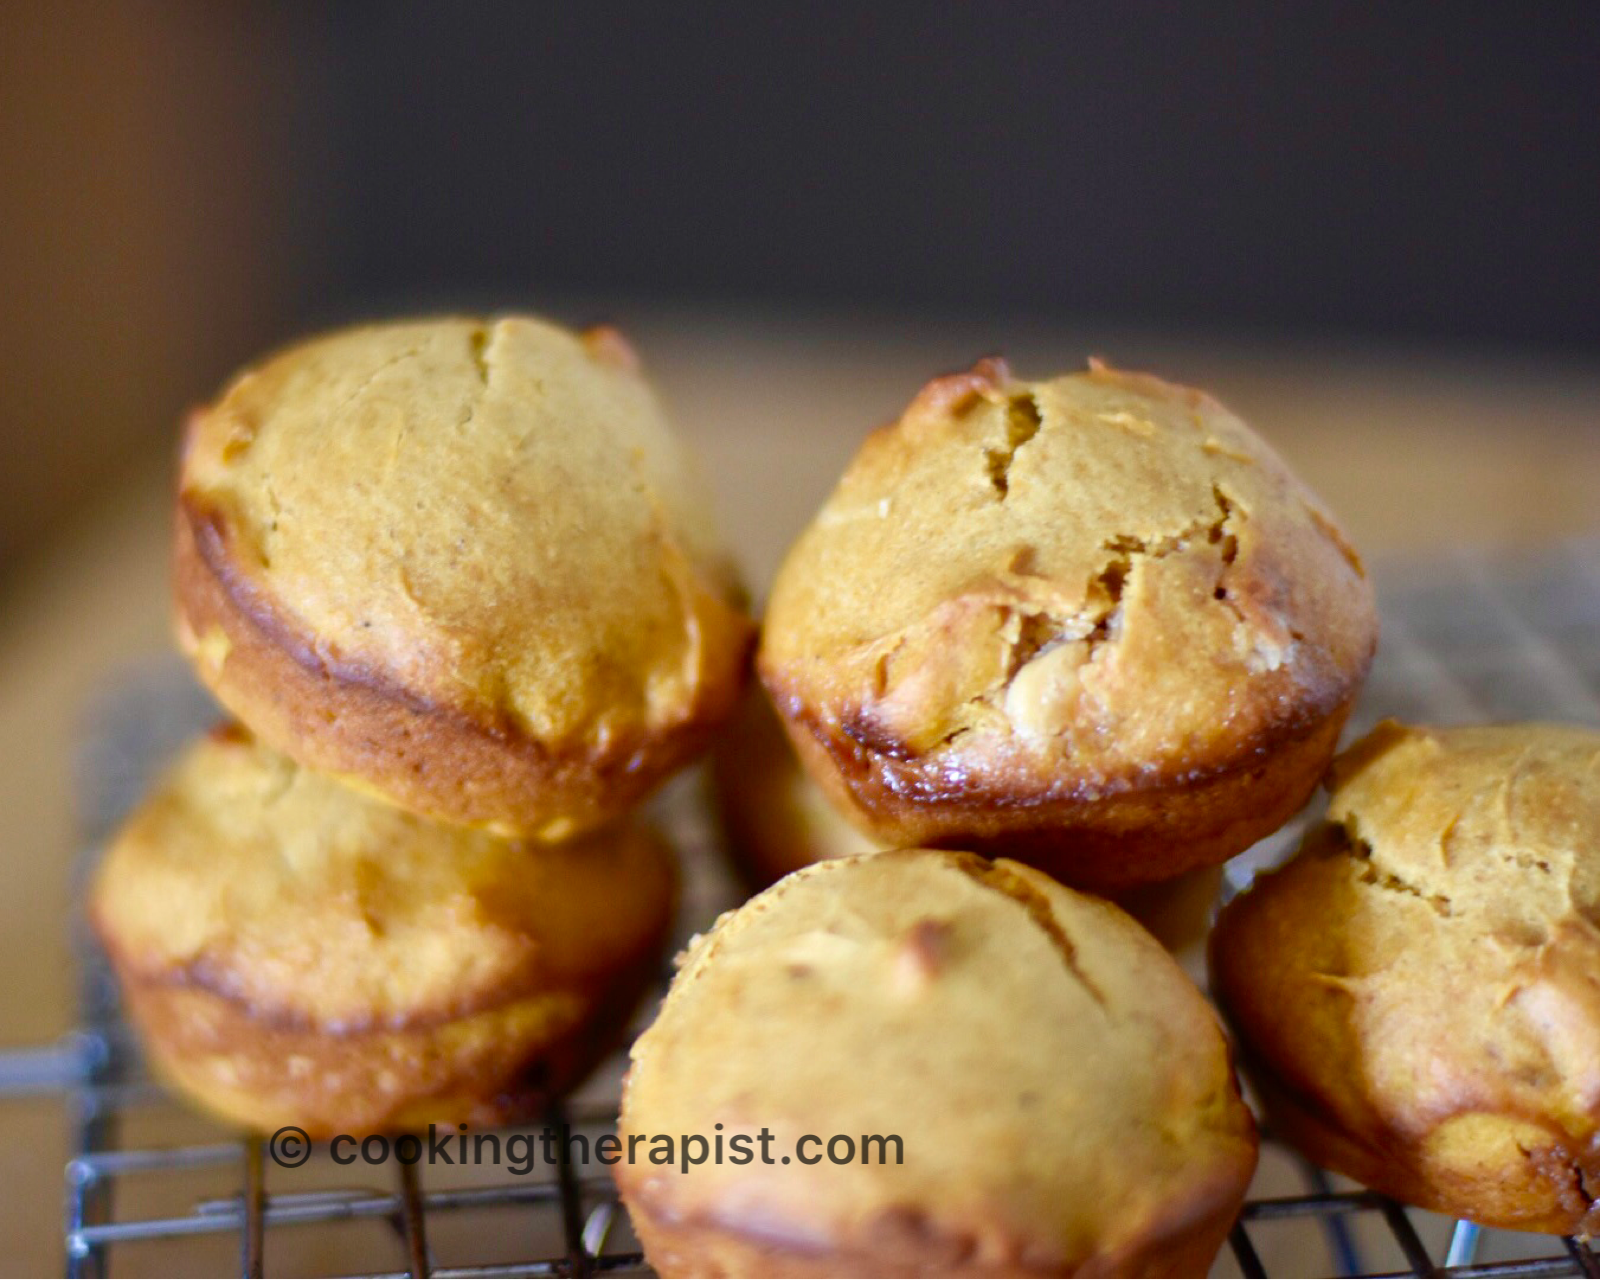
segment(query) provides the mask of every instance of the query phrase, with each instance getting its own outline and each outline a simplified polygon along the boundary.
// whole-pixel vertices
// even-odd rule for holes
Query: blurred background
[[[1466,546],[1539,544],[1600,533],[1600,3],[1277,3],[805,4],[776,15],[750,4],[129,3],[15,0],[0,7],[0,813],[7,830],[9,907],[0,915],[0,1043],[49,1040],[72,1023],[68,864],[85,830],[73,784],[96,694],[165,651],[164,513],[177,423],[239,364],[303,332],[362,317],[443,308],[536,308],[573,323],[613,319],[633,335],[705,464],[756,590],[869,427],[893,414],[928,376],[998,349],[1033,376],[1065,371],[1093,352],[1210,386],[1280,446],[1376,558],[1454,554]],[[55,1269],[60,1115],[0,1104],[0,1182],[17,1189],[0,1214],[9,1267]]]
[[[540,304],[629,315],[661,306],[903,320],[1075,322],[1089,328],[1457,347],[1592,361],[1600,349],[1600,7],[1593,4],[1180,4],[804,5],[778,16],[741,4],[116,4],[8,3],[0,17],[0,563],[12,568],[137,454],[165,446],[179,412],[255,352],[306,329],[392,309]]]

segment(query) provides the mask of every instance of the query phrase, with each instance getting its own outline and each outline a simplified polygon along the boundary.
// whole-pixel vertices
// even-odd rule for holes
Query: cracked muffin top
[[[612,817],[694,749],[735,701],[752,630],[685,450],[672,434],[626,343],[611,329],[574,334],[533,318],[448,318],[345,329],[290,348],[242,375],[192,420],[181,472],[178,569],[179,634],[208,684],[255,730],[307,763],[362,780],[398,802],[432,815],[559,839]],[[427,739],[422,750],[397,758],[410,739]]]
[[[807,770],[857,822],[886,843],[969,849],[1023,860],[1074,886],[1112,894],[1224,861],[1284,824],[1314,790],[1372,660],[1377,628],[1373,596],[1358,558],[1316,499],[1241,421],[1204,393],[1092,364],[1086,372],[1033,383],[1014,380],[1001,361],[931,382],[897,422],[873,432],[780,569],[765,619],[757,667]]]
[[[672,918],[677,881],[672,853],[644,824],[623,824],[562,847],[513,840],[423,819],[369,798],[264,746],[239,726],[216,729],[189,749],[128,819],[96,872],[91,911],[98,933],[124,973],[164,987],[196,986],[236,1003],[264,1021],[336,1031],[427,1026],[533,996],[588,993],[659,947]]]
[[[759,667],[780,708],[818,734],[841,734],[865,752],[899,760],[928,759],[927,773],[979,787],[1040,771],[1087,790],[1126,784],[1152,772],[1200,771],[1269,739],[1286,725],[1330,714],[1348,699],[1369,665],[1376,638],[1375,605],[1359,560],[1326,511],[1262,440],[1217,401],[1195,390],[1100,366],[1043,382],[1015,382],[1002,362],[985,360],[970,372],[931,382],[898,422],[874,432],[781,567],[765,620]]]
[[[1427,730],[1390,722],[1340,756],[1332,773],[1328,818],[1284,869],[1264,876],[1223,911],[1212,940],[1213,986],[1240,1031],[1277,1120],[1314,1158],[1412,1203],[1498,1226],[1565,1232],[1600,1229],[1600,733],[1549,723]]]
[[[652,1263],[665,1274],[800,1274],[773,1261],[753,1270],[753,1250],[794,1250],[808,1274],[1066,1275],[1205,1274],[1255,1167],[1256,1143],[1215,1014],[1162,948],[1120,910],[1013,862],[914,849],[838,859],[800,870],[723,918],[688,948],[657,1021],[635,1042],[619,1125],[622,1133],[772,1134],[771,1162],[659,1170],[643,1160],[618,1167],[620,1184]],[[785,1159],[802,1135],[899,1135],[904,1161],[808,1165]]]

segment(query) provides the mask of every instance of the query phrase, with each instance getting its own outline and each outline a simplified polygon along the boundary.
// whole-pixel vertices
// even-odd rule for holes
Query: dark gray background
[[[998,334],[1036,320],[1090,334],[1137,330],[1211,339],[1447,350],[1551,365],[1600,359],[1600,3],[1218,3],[699,4],[110,0],[9,0],[0,16],[0,581],[22,554],[97,500],[126,468],[170,447],[176,421],[242,363],[305,331],[362,317],[457,306],[544,308],[569,321],[660,315],[661,304],[734,315],[878,316],[893,332],[943,317]]]
[[[300,177],[327,235],[329,284],[343,297],[545,289],[1101,315],[1141,322],[1491,340],[1519,346],[1600,346],[1600,4],[1377,3],[797,5],[777,17],[764,5],[333,5],[300,13],[308,95],[295,121]]]

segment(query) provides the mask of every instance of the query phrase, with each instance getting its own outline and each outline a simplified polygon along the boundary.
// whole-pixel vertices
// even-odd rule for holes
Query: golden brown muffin
[[[730,854],[746,884],[755,890],[764,889],[795,870],[823,860],[885,849],[881,843],[857,829],[803,770],[766,695],[758,687],[747,692],[738,711],[716,740],[711,756],[712,796]],[[1121,892],[1114,899],[1178,958],[1188,972],[1203,971],[1203,945],[1221,886],[1221,867],[1202,867],[1168,881]]]
[[[159,1073],[208,1109],[264,1132],[294,1123],[315,1136],[425,1127],[429,1122],[489,1125],[529,1118],[618,1042],[633,1007],[656,973],[673,913],[677,878],[670,851],[645,828],[619,826],[562,847],[516,841],[424,820],[363,796],[260,745],[241,729],[219,731],[195,745],[129,820],[99,867],[92,898],[92,918],[120,979],[127,1008]]]
[[[1076,886],[1110,892],[1228,859],[1283,824],[1313,791],[1371,661],[1377,636],[1373,596],[1358,559],[1318,501],[1240,419],[1201,392],[1102,367],[1036,384],[1013,381],[1002,362],[984,361],[970,372],[931,382],[897,422],[872,434],[779,571],[764,624],[758,668],[810,772],[885,843],[969,847],[1023,859]]]
[[[1555,724],[1422,730],[1387,722],[1336,762],[1329,818],[1293,860],[1224,908],[1212,942],[1213,987],[1242,1037],[1274,1126],[1316,1161],[1409,1203],[1505,1229],[1593,1234],[1600,1226],[1600,734]]]
[[[418,813],[514,834],[560,840],[613,819],[703,746],[740,691],[751,629],[684,454],[620,338],[608,329],[577,336],[533,318],[450,319],[346,329],[286,350],[239,377],[190,423],[179,488],[175,565],[179,639],[213,693],[265,740],[307,765],[345,776]]]
[[[1162,949],[1121,911],[1015,863],[917,849],[833,860],[800,870],[721,920],[689,948],[657,1021],[634,1045],[618,1133],[641,1144],[613,1170],[650,1263],[664,1276],[1061,1275],[1204,1275],[1239,1207],[1256,1161],[1255,1128],[1238,1094],[1224,1040],[1211,1009]],[[652,1139],[665,1134],[724,1139],[724,1160],[665,1169],[649,1162]],[[842,1134],[857,1157],[806,1163]],[[752,1159],[735,1164],[741,1137]]]

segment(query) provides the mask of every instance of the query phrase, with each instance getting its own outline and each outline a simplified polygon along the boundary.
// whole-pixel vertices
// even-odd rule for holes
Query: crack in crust
[[[1045,935],[1060,956],[1066,970],[1085,990],[1102,1010],[1109,1013],[1109,1003],[1103,991],[1081,966],[1076,946],[1060,924],[1047,897],[1022,874],[974,855],[963,855],[956,859],[958,869],[978,884],[1014,901],[1027,912],[1030,919]]]
[[[1382,890],[1411,896],[1425,903],[1441,918],[1451,918],[1455,911],[1449,895],[1431,892],[1378,863],[1372,843],[1357,833],[1357,820],[1351,815],[1341,822],[1328,822],[1324,835],[1328,841],[1327,856],[1346,856],[1357,863],[1359,882]]]
[[[492,372],[490,353],[492,334],[487,326],[479,325],[469,334],[469,348],[472,360],[482,386],[486,391],[489,386]]]
[[[999,499],[1003,501],[1009,493],[1009,470],[1017,452],[1037,435],[1042,425],[1042,415],[1037,399],[1033,393],[1026,392],[1010,397],[1006,404],[1006,420],[1007,440],[1003,447],[985,451],[986,466],[990,481]]]
[[[377,380],[392,369],[409,360],[416,359],[422,352],[417,348],[409,348],[381,362],[349,392],[345,398],[337,404],[329,414],[330,419],[337,418],[347,410],[369,390]]]
[[[1101,544],[1110,556],[1086,586],[1084,608],[1068,615],[1024,598],[998,602],[998,634],[1012,633],[1004,669],[992,684],[971,694],[964,702],[969,709],[998,708],[1025,667],[1063,645],[1077,642],[1083,646],[1083,664],[1094,663],[1121,638],[1126,586],[1139,562],[1158,561],[1201,542],[1220,548],[1220,563],[1212,598],[1227,608],[1241,629],[1253,626],[1226,583],[1237,557],[1239,537],[1235,522],[1245,519],[1219,484],[1211,486],[1216,512],[1158,540],[1118,533]],[[865,748],[901,761],[934,754],[973,729],[969,716],[936,736],[907,741],[869,707],[843,719],[842,730]],[[879,654],[872,669],[872,693],[880,702],[892,693],[894,662],[909,642],[903,633]],[[999,471],[991,450],[991,476],[1002,499],[1007,491],[1005,473],[1018,444],[1016,435]],[[1012,555],[1008,572],[1027,578],[1034,552],[1025,546]],[[1037,407],[1031,398],[1033,429],[1038,431]],[[1304,637],[1291,629],[1290,636],[1297,641]]]
[[[1117,640],[1126,583],[1136,561],[1160,560],[1175,552],[1184,550],[1203,535],[1205,543],[1221,546],[1221,567],[1212,596],[1231,610],[1239,626],[1249,626],[1248,621],[1223,581],[1237,558],[1238,534],[1228,528],[1236,513],[1234,505],[1217,484],[1212,484],[1212,492],[1218,513],[1214,519],[1196,521],[1176,534],[1155,540],[1142,539],[1131,535],[1118,535],[1102,544],[1106,550],[1116,553],[1093,581],[1090,595],[1096,587],[1103,592],[1109,603],[1095,619],[1086,637],[1089,661],[1093,661],[1102,645]]]

